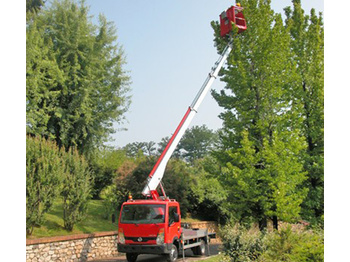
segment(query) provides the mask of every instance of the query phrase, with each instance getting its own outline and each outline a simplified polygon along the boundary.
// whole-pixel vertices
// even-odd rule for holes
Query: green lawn
[[[103,205],[102,200],[90,200],[88,204],[88,212],[84,220],[74,226],[73,231],[69,232],[64,229],[63,215],[62,200],[57,200],[54,204],[50,212],[45,215],[45,221],[44,225],[39,228],[35,228],[32,235],[27,238],[34,238],[55,236],[59,236],[75,234],[88,233],[106,231],[113,231],[117,230],[117,222],[113,224],[111,219],[107,220],[103,218]]]
[[[225,257],[221,254],[217,255],[216,255],[210,258],[203,260],[206,262],[220,262],[225,261],[224,258]]]

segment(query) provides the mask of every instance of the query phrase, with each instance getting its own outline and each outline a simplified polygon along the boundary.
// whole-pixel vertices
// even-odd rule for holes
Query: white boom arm
[[[219,72],[226,60],[228,56],[232,49],[232,39],[227,45],[212,69],[212,70],[202,86],[194,100],[186,112],[183,118],[169,141],[166,147],[159,158],[153,169],[149,175],[146,185],[141,193],[146,196],[151,196],[151,193],[155,191],[161,182],[167,163],[174,151],[180,140],[183,136],[186,130],[190,124],[194,116],[197,112],[199,106],[210,89],[212,84],[218,75]]]

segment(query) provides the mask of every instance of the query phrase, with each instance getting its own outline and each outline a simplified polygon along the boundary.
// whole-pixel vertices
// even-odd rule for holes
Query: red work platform
[[[243,8],[238,6],[233,6],[222,12],[220,16],[220,33],[222,37],[228,34],[232,31],[232,25],[233,25],[238,28],[238,33],[240,33],[246,30],[247,29],[246,22],[244,16],[242,12]]]

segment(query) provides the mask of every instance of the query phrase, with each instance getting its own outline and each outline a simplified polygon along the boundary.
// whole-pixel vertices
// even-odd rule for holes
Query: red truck
[[[238,29],[236,33],[240,33],[247,29],[241,6],[232,6],[220,15],[220,20],[221,36],[226,38],[227,34],[231,39],[215,64],[191,105],[190,105],[181,121],[148,177],[146,186],[141,193],[147,198],[143,200],[133,200],[131,196],[127,202],[123,203],[120,213],[118,225],[118,252],[126,253],[126,257],[129,262],[135,262],[139,254],[155,254],[164,255],[168,261],[175,261],[181,252],[184,259],[185,249],[191,249],[195,255],[204,255],[207,247],[209,256],[209,244],[210,238],[215,237],[215,233],[208,233],[208,229],[189,229],[181,226],[181,215],[179,203],[175,200],[167,197],[161,182],[165,169],[167,163],[194,116],[197,112],[200,104],[209,90],[232,49],[232,25]],[[161,197],[157,190],[159,186],[163,195]]]

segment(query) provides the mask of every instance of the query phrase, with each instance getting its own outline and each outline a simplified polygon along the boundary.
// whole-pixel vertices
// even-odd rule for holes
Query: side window
[[[170,206],[169,209],[169,219],[168,223],[170,226],[173,222],[174,224],[175,218],[175,214],[177,214],[177,207],[175,206]]]

